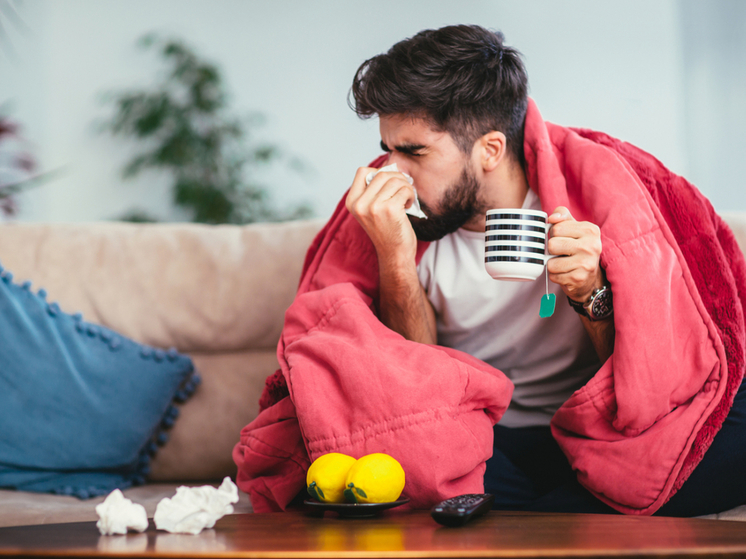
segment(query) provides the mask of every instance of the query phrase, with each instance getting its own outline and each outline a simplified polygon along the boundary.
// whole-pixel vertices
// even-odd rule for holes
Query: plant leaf
[[[163,170],[172,176],[173,205],[190,211],[192,221],[206,223],[250,223],[256,221],[278,221],[313,215],[308,204],[279,211],[273,207],[266,189],[251,182],[252,171],[279,161],[286,163],[288,159],[280,148],[271,144],[251,145],[245,141],[264,123],[264,116],[257,111],[237,118],[226,110],[227,95],[220,68],[215,64],[204,59],[180,39],[163,39],[152,33],[142,37],[139,42],[143,48],[158,47],[152,52],[161,57],[168,70],[160,81],[149,88],[111,93],[103,102],[113,105],[114,115],[100,128],[115,136],[137,140],[142,149],[125,164],[123,171],[124,178],[132,178],[147,168]],[[290,158],[290,168],[300,170],[301,166],[297,158]]]
[[[357,498],[351,488],[346,488],[343,493],[346,501],[350,503],[358,503]]]

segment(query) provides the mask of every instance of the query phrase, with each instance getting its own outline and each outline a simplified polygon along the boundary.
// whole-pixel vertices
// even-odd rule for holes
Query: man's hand
[[[414,269],[417,244],[417,240],[413,229],[405,211],[415,200],[414,190],[401,173],[393,172],[383,172],[376,175],[368,186],[365,178],[374,168],[360,167],[358,171],[346,199],[346,207],[364,229],[375,246],[380,264],[387,267],[410,266]]]
[[[561,206],[547,219],[548,223],[553,224],[551,237],[548,241],[547,247],[550,254],[567,255],[548,260],[547,267],[550,279],[561,286],[566,295],[577,302],[584,302],[588,300],[594,289],[602,287],[604,283],[604,275],[600,263],[602,246],[599,227],[593,223],[576,221],[566,207]],[[613,354],[615,339],[615,326],[613,316],[607,319],[594,322],[585,317],[581,319],[588,335],[602,364]]]
[[[566,295],[575,301],[584,302],[588,300],[594,290],[603,286],[603,273],[599,263],[602,247],[599,227],[591,222],[577,222],[566,207],[560,206],[547,219],[548,223],[553,224],[547,246],[549,254],[564,256],[548,260],[547,266],[550,279],[561,286]]]
[[[414,190],[401,173],[382,172],[376,175],[366,187],[366,176],[375,169],[362,167],[358,170],[346,200],[346,207],[362,226],[375,246],[377,252],[379,268],[379,310],[381,322],[410,341],[431,344],[437,343],[436,321],[434,312],[419,281],[416,266],[417,239],[405,210],[415,199]]]

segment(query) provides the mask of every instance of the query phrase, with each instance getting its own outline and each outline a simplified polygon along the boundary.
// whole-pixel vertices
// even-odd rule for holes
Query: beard
[[[429,218],[424,219],[408,216],[418,240],[429,242],[436,241],[451,233],[456,231],[477,215],[485,213],[488,208],[479,199],[480,184],[473,171],[465,164],[460,178],[458,182],[448,187],[440,203],[440,211],[437,213],[420,199],[420,207]]]

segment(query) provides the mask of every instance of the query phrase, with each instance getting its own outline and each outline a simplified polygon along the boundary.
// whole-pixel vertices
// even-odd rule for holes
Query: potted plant
[[[298,161],[288,157],[273,145],[248,143],[249,133],[262,122],[259,114],[243,120],[231,114],[227,105],[224,82],[217,66],[202,59],[182,41],[177,39],[162,40],[151,34],[139,42],[146,48],[156,48],[168,68],[167,76],[151,88],[110,94],[106,100],[114,105],[114,116],[102,126],[104,131],[136,140],[143,149],[127,163],[123,170],[123,177],[132,178],[147,169],[166,170],[172,178],[173,204],[188,211],[194,222],[243,224],[258,221],[279,221],[309,216],[311,212],[307,206],[300,206],[284,212],[273,209],[265,189],[254,178],[259,167],[282,161],[297,165]],[[122,218],[133,221],[156,221],[147,209],[140,208],[129,212]]]

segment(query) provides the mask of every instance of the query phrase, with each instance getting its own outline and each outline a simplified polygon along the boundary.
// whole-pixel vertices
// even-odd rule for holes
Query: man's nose
[[[410,174],[406,158],[401,154],[395,151],[389,153],[386,165],[396,164],[399,171],[406,174]]]

